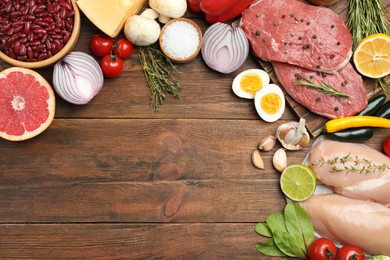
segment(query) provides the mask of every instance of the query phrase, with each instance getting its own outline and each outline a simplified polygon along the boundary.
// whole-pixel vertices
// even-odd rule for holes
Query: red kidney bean
[[[11,26],[11,24],[7,24],[3,26],[4,27],[0,29],[1,32],[8,32],[8,31]]]
[[[15,53],[13,51],[11,47],[9,50],[8,48],[7,56],[11,57],[13,59],[17,58],[16,57]]]
[[[27,37],[21,37],[23,38],[19,38],[19,42],[24,44],[28,42],[28,41]]]
[[[66,8],[66,9],[70,11],[71,10],[73,10],[73,8],[71,4],[65,1],[61,1],[60,4],[61,6]]]
[[[31,47],[29,45],[27,48],[27,53],[28,59],[33,59],[33,51]]]
[[[39,45],[41,43],[40,40],[34,40],[30,42],[31,47],[32,46]]]
[[[27,56],[25,55],[21,56],[17,56],[17,58],[16,59],[20,61],[25,61],[27,58]]]
[[[24,31],[27,35],[30,31],[30,26],[32,24],[28,21],[27,20],[24,24]]]
[[[47,32],[49,32],[55,29],[56,24],[54,23],[49,24],[46,28],[45,28]]]
[[[32,15],[30,16],[34,15],[35,11],[38,7],[38,6],[34,4],[35,5],[31,5],[30,3],[29,15]]]
[[[13,46],[14,53],[19,53],[21,48],[21,43],[18,41],[17,40]]]
[[[31,31],[27,34],[27,38],[29,42],[32,42],[34,39],[34,35],[33,31]]]
[[[43,60],[47,58],[47,54],[46,53],[42,53],[38,55],[37,60],[39,61]]]
[[[25,56],[27,51],[27,49],[25,45],[24,44],[20,44],[20,48],[19,53],[20,56]],[[16,50],[15,53],[17,53]]]
[[[8,1],[10,2],[6,2],[4,8],[4,10],[6,13],[10,13],[12,9],[12,1]]]
[[[23,15],[27,15],[29,12],[29,7],[25,6],[22,6],[20,10],[22,14]]]
[[[18,25],[20,26],[15,27],[14,33],[18,33],[19,32],[23,29],[23,25]]]
[[[67,11],[65,7],[61,7],[61,9],[59,13],[59,17],[62,21],[63,20],[66,18]]]
[[[54,8],[52,4],[48,4],[47,7],[47,11],[52,14],[54,13]]]
[[[45,29],[41,28],[36,28],[35,30],[34,28],[34,33],[37,34],[46,34],[47,33]]]

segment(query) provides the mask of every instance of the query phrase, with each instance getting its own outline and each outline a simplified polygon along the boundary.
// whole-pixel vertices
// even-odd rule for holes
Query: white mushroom
[[[161,29],[159,23],[155,20],[159,15],[154,10],[150,9],[146,9],[141,15],[133,15],[128,18],[125,24],[124,29],[124,33],[126,37],[129,41],[135,45],[140,46],[148,46],[158,41]]]
[[[177,18],[182,17],[185,13],[187,9],[187,1],[185,0],[149,0],[149,6],[160,14],[159,20],[161,23],[165,23],[169,21],[172,18]]]

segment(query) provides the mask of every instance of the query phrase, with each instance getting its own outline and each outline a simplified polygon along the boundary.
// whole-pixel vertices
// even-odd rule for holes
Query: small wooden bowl
[[[160,46],[161,50],[165,56],[169,58],[171,61],[179,63],[183,63],[188,62],[192,60],[199,54],[202,44],[202,32],[200,28],[195,22],[190,19],[184,18],[176,18],[171,20],[163,26],[163,27],[160,34],[159,41]],[[165,32],[168,27],[177,21],[181,21],[186,22],[192,25],[197,30],[199,38],[199,43],[195,52],[189,56],[185,58],[178,58],[174,57],[165,50],[162,43],[162,39]]]
[[[74,23],[72,33],[70,38],[66,45],[57,53],[51,57],[41,61],[31,62],[20,61],[12,58],[8,56],[4,53],[0,51],[0,58],[6,62],[15,66],[33,69],[43,68],[51,65],[55,63],[61,59],[73,49],[77,42],[79,37],[81,24],[80,17],[80,12],[75,0],[72,1],[73,8],[75,12],[74,17]]]

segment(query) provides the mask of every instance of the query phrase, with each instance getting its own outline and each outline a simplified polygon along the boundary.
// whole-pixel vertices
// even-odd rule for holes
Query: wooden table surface
[[[115,259],[254,259],[267,258],[256,252],[255,243],[263,239],[254,233],[254,225],[272,213],[281,212],[286,203],[279,187],[279,175],[271,164],[272,154],[280,145],[276,145],[272,151],[262,153],[266,170],[256,169],[251,162],[251,154],[262,137],[273,134],[280,123],[299,120],[288,107],[280,121],[267,124],[258,117],[252,101],[237,98],[231,90],[232,79],[242,70],[261,67],[251,55],[245,64],[236,72],[226,75],[211,71],[199,56],[190,63],[176,65],[181,72],[180,80],[183,87],[180,100],[169,97],[156,114],[149,105],[150,95],[136,53],[124,63],[124,72],[117,79],[106,79],[102,91],[89,104],[82,106],[71,105],[57,96],[56,115],[52,124],[44,133],[30,140],[21,142],[0,141],[0,258],[34,258],[55,259],[66,258]],[[81,34],[75,50],[89,52],[88,44],[92,35],[100,32],[83,15]],[[367,144],[378,149],[390,130],[378,130]],[[300,163],[308,149],[288,153],[289,163]],[[187,12],[205,31],[207,25],[202,18]],[[38,71],[51,82],[52,67]],[[334,6],[346,17],[345,0]],[[390,8],[390,0],[384,0],[387,12]],[[0,70],[11,66],[1,61]]]

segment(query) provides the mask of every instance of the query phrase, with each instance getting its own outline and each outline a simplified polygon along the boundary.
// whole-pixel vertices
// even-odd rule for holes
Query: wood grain
[[[203,223],[183,224],[107,224],[101,224],[35,225],[3,225],[0,229],[0,245],[2,258],[31,259],[153,259],[270,259],[260,256],[253,245],[262,240],[255,234],[252,223],[225,223],[207,224]],[[271,258],[277,260],[283,258]]]

